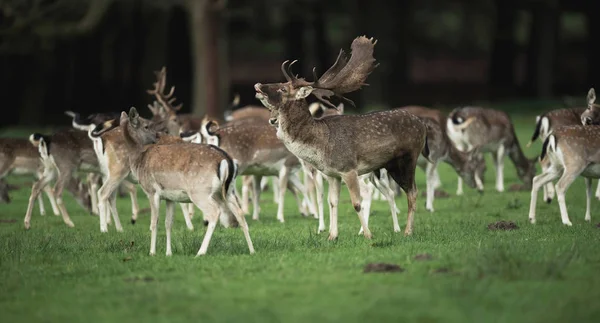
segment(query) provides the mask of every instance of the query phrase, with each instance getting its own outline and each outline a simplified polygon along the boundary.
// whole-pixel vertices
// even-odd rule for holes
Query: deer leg
[[[391,186],[393,183],[389,181],[388,177],[387,172],[380,171],[380,181],[374,176],[370,177],[374,180],[372,182],[385,198],[388,201],[389,207],[391,211],[393,223],[393,228],[394,232],[400,232],[401,230],[398,220],[397,215],[400,212],[395,202],[395,195],[394,191]]]
[[[202,200],[202,198],[198,197],[191,197],[195,205],[202,210],[205,216],[209,223],[208,224],[207,229],[200,248],[197,254],[199,256],[206,254],[211,238],[216,226],[218,220],[220,216],[220,211],[219,207],[216,202],[212,197],[208,197],[207,201]],[[255,178],[254,186],[260,190],[260,178],[257,179]]]
[[[133,225],[137,221],[139,210],[139,206],[137,196],[137,189],[136,185],[126,180],[122,181],[122,185],[126,190],[129,193],[132,205],[132,215],[131,222]]]
[[[249,188],[251,184],[252,186],[252,177],[250,176],[242,176],[242,209],[245,215],[249,213]]]
[[[439,169],[435,168],[433,176],[433,184],[434,190],[437,189],[441,188],[442,185],[438,170]]]
[[[194,228],[191,219],[191,215],[193,211],[194,213],[194,207],[193,203],[180,203],[180,205],[188,230],[193,231]]]
[[[98,205],[100,221],[100,232],[108,232],[108,226],[110,214],[112,208],[111,201],[113,194],[117,189],[121,180],[120,178],[115,179],[114,176],[109,175],[105,179],[102,185],[98,191]],[[132,218],[132,222],[135,223],[133,220]]]
[[[436,162],[432,163],[427,163],[426,170],[426,188],[427,192],[426,203],[426,209],[431,212],[435,212],[434,211],[433,203],[435,195],[435,175],[437,167],[437,163]]]
[[[260,183],[262,176],[256,175],[254,176],[253,177],[253,220],[258,220],[259,218],[260,208],[259,204],[261,191],[260,188]]]
[[[32,191],[30,196],[26,213],[24,221],[25,230],[30,228],[30,224],[32,213],[33,208],[35,201],[41,192],[53,179],[56,174],[52,171],[45,171],[38,181],[35,182],[32,187]]]
[[[165,219],[166,239],[166,256],[171,256],[172,254],[171,241],[171,230],[173,223],[174,212],[175,206],[174,202],[167,200],[166,203],[166,215]]]
[[[532,184],[531,198],[530,202],[529,219],[530,223],[535,224],[536,220],[535,216],[536,209],[537,197],[539,189],[559,177],[560,173],[559,171],[552,167],[546,169],[543,173],[534,177]]]
[[[43,190],[45,193],[47,197],[50,202],[54,215],[56,216],[60,215],[60,212],[56,203],[56,200],[54,196],[54,192],[52,190],[50,186],[45,186]]]
[[[37,199],[39,206],[40,214],[41,216],[45,216],[46,215],[44,203],[42,194],[39,194],[37,198]]]
[[[416,203],[418,192],[415,181],[415,172],[418,155],[409,157],[412,159],[404,158],[397,160],[393,168],[388,168],[387,170],[397,184],[403,189],[406,194],[408,207],[407,214],[407,222],[404,234],[407,236],[412,234],[413,230],[414,216],[416,209]]]
[[[590,222],[591,222],[591,210],[590,212],[591,206],[591,201],[593,197],[592,186],[592,180],[593,179],[585,177],[586,191],[586,195],[587,197],[586,202],[586,206],[585,221]]]
[[[151,232],[151,242],[149,255],[153,257],[156,253],[156,249],[157,229],[159,215],[160,205],[160,198],[159,194],[155,192],[153,193],[147,193],[146,194],[148,195],[151,212],[150,230]]]
[[[570,169],[565,169],[562,176],[558,181],[556,185],[556,192],[561,214],[562,223],[568,226],[573,226],[568,216],[568,214],[565,199],[565,193],[569,187],[581,172],[581,171],[574,172],[569,170]]]
[[[363,217],[360,212],[361,210],[361,203],[360,186],[358,178],[358,175],[356,171],[352,171],[342,175],[342,179],[346,184],[350,193],[350,197],[354,208],[356,212],[362,227],[365,238],[370,239],[373,237]]]
[[[278,194],[279,196],[278,201],[278,205],[277,218],[280,222],[284,223],[284,199],[287,186],[288,182],[289,173],[289,169],[287,166],[283,166],[280,170],[278,179],[279,187]]]
[[[338,233],[337,220],[338,204],[341,184],[340,179],[332,177],[327,177],[329,189],[328,190],[328,197],[330,216],[329,235],[328,239],[333,240],[337,239]]]
[[[496,190],[499,192],[504,192],[504,177],[503,173],[504,163],[505,149],[504,145],[500,145],[497,151],[496,152],[495,160],[496,174]]]
[[[74,223],[72,221],[64,204],[62,196],[64,187],[67,181],[73,181],[72,175],[73,176],[70,172],[63,172],[65,171],[59,173],[58,179],[54,187],[54,191],[56,198],[57,204],[63,219],[63,221],[66,225],[70,227],[74,227]]]
[[[113,218],[117,232],[123,232],[123,230],[118,213],[117,207],[116,206],[116,202],[118,190],[114,190],[110,197],[109,204],[111,213],[112,213]]]
[[[360,212],[364,220],[367,227],[368,227],[368,223],[370,214],[370,210],[373,197],[374,186],[371,182],[367,182],[363,176],[359,177],[361,201],[361,208]],[[363,230],[362,225],[358,233],[359,235],[363,234]]]
[[[318,216],[319,221],[318,232],[324,232],[326,228],[325,229],[324,214],[324,197],[323,180],[323,176],[320,172],[315,172],[315,184],[316,196]]]
[[[96,174],[92,173],[88,173],[87,177],[87,181],[89,185],[88,188],[89,193],[91,198],[92,209],[92,213],[98,215],[99,210],[98,209],[98,201],[97,196],[98,184],[95,177],[97,176]]]
[[[225,204],[221,206],[221,212],[225,211],[233,214],[238,223],[242,230],[248,246],[250,254],[254,254],[255,252],[251,238],[249,232],[248,224],[247,223],[240,207],[238,198],[236,192],[232,190],[228,195],[228,199]]]
[[[600,199],[600,182],[599,180],[598,185],[596,190],[595,197],[598,199]]]
[[[313,174],[305,167],[303,167],[303,175],[305,192],[310,204],[309,205],[309,211],[313,215],[316,220],[319,217],[317,208],[316,195],[315,179]]]
[[[302,183],[297,173],[291,173],[288,178],[288,186],[294,195],[298,204],[299,210],[303,216],[309,216],[310,213],[316,215],[316,211],[313,200],[311,201],[306,187]]]
[[[280,202],[279,198],[280,196],[280,190],[284,190],[285,192],[285,187],[280,187],[279,182],[274,179],[273,180],[272,184],[273,186],[273,199],[274,203],[279,204]]]

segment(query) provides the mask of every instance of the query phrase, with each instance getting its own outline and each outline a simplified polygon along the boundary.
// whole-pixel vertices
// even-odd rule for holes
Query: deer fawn
[[[33,134],[30,140],[38,142],[38,147],[44,168],[44,172],[38,181],[34,183],[30,197],[24,221],[25,228],[29,230],[33,206],[36,199],[40,193],[54,178],[58,174],[57,180],[53,190],[58,208],[66,225],[72,228],[74,225],[64,205],[62,197],[63,189],[66,188],[72,192],[76,192],[74,195],[76,201],[86,209],[91,212],[91,199],[88,189],[74,176],[74,172],[78,170],[88,171],[97,171],[98,167],[98,161],[94,153],[93,146],[86,133],[82,131],[73,129],[59,131],[50,136],[45,136],[38,134]]]
[[[496,170],[496,191],[504,192],[504,158],[507,154],[515,166],[519,177],[524,183],[524,188],[529,190],[535,171],[536,158],[527,159],[521,149],[510,118],[505,112],[477,107],[464,107],[455,109],[448,115],[447,126],[447,132],[449,137],[454,143],[457,148],[463,151],[479,148],[482,153],[488,152],[492,154]],[[459,180],[459,186],[457,194],[462,194],[462,181]]]
[[[399,110],[382,111],[359,115],[347,115],[333,116],[321,119],[314,119],[308,109],[306,97],[312,94],[328,106],[335,107],[327,98],[333,95],[341,97],[345,94],[359,89],[376,66],[373,56],[374,41],[363,36],[355,39],[351,45],[352,51],[349,60],[342,49],[333,66],[318,79],[312,82],[297,77],[289,70],[291,66],[286,67],[287,61],[282,64],[282,71],[287,83],[255,84],[256,96],[271,112],[270,123],[277,126],[277,135],[292,153],[326,175],[329,183],[330,227],[329,239],[336,239],[338,235],[337,218],[337,209],[340,187],[340,179],[344,181],[348,187],[353,205],[358,214],[365,237],[370,239],[372,235],[360,213],[361,207],[360,185],[358,176],[385,168],[406,193],[408,204],[408,216],[405,234],[410,235],[413,230],[414,213],[416,208],[417,190],[414,178],[417,159],[421,153],[428,155],[426,140],[426,126],[419,118],[405,111]]]
[[[228,217],[221,217],[220,214],[233,214],[241,227],[247,242],[250,253],[254,252],[247,224],[239,209],[230,199],[231,183],[235,180],[236,172],[236,167],[231,158],[222,150],[217,147],[210,145],[186,143],[156,145],[150,145],[156,142],[158,133],[142,124],[135,108],[131,108],[129,114],[123,112],[120,119],[120,126],[125,139],[132,173],[134,177],[138,179],[143,190],[149,197],[152,215],[151,222],[151,240],[150,255],[155,255],[156,249],[157,225],[160,199],[165,199],[167,203],[165,223],[167,240],[166,255],[171,255],[171,228],[173,219],[174,207],[173,202],[191,202],[201,209],[209,223],[201,246],[197,255],[205,255],[218,219],[228,219]]]
[[[419,157],[418,166],[425,170],[426,176],[427,192],[426,209],[432,212],[434,211],[433,203],[436,180],[437,166],[440,161],[448,163],[469,186],[483,192],[483,184],[482,180],[485,169],[485,161],[475,148],[472,152],[464,152],[457,149],[452,143],[446,133],[443,118],[438,110],[417,106],[408,106],[400,108],[413,114],[420,117],[427,124],[427,135],[429,150],[430,148],[429,163],[425,158]]]
[[[43,175],[44,168],[41,162],[38,150],[27,139],[17,138],[0,138],[0,180],[10,174],[29,174],[33,175],[39,179]],[[54,195],[50,187],[45,187],[44,190],[50,202],[55,215],[60,215]],[[38,200],[41,216],[46,214],[43,200],[40,194]],[[8,192],[6,190],[6,202],[9,202]]]
[[[591,215],[590,211],[592,195],[592,178],[600,178],[600,126],[588,126],[578,125],[576,126],[562,126],[554,129],[544,142],[540,158],[543,163],[547,163],[548,167],[541,174],[534,177],[532,186],[529,219],[531,223],[536,223],[535,213],[537,194],[540,187],[560,177],[555,187],[563,225],[572,225],[568,216],[565,199],[565,194],[568,188],[579,175],[585,178],[587,198],[585,220],[591,222]]]

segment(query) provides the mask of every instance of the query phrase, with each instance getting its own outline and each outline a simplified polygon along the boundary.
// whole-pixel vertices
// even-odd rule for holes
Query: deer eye
[[[284,87],[283,87],[279,89],[279,92],[283,93],[287,92],[287,89]]]

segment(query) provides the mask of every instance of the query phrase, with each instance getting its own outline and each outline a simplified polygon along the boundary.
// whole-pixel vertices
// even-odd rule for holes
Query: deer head
[[[166,67],[162,67],[162,70],[154,72],[157,80],[153,84],[153,89],[147,90],[147,93],[154,96],[156,100],[155,100],[152,105],[147,105],[153,115],[152,120],[157,123],[162,123],[167,133],[174,135],[178,135],[181,129],[181,125],[176,114],[181,109],[182,104],[173,107],[173,103],[177,100],[174,96],[175,86],[171,87],[168,93],[165,92],[166,82]]]
[[[458,169],[458,173],[468,186],[472,188],[476,188],[479,192],[483,192],[483,181],[484,175],[486,168],[485,160],[482,153],[481,155],[479,147],[467,152],[467,158],[465,163]]]
[[[158,132],[152,125],[150,121],[140,117],[137,111],[133,106],[128,113],[122,111],[120,119],[120,125],[127,142],[138,146],[156,143],[158,136]]]
[[[328,99],[332,96],[354,103],[342,95],[360,89],[365,83],[366,78],[377,66],[373,57],[375,41],[364,36],[355,38],[351,46],[351,55],[349,60],[343,50],[341,50],[336,61],[321,77],[317,79],[315,69],[313,69],[314,82],[308,82],[303,78],[299,78],[291,72],[291,67],[296,61],[291,62],[288,66],[288,61],[283,62],[281,69],[287,83],[255,84],[256,97],[271,111],[280,109],[295,101],[304,100],[308,95],[312,94],[326,105],[332,108],[337,109]]]
[[[588,91],[587,98],[587,108],[581,115],[581,121],[583,125],[596,125],[600,124],[600,111],[598,111],[598,105],[595,104],[596,97],[594,88],[592,88]]]

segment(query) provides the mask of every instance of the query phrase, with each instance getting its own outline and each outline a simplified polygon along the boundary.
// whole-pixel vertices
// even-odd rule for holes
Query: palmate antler
[[[335,95],[341,99],[345,100],[354,106],[354,102],[342,95],[355,91],[368,84],[365,83],[367,77],[378,65],[373,56],[374,47],[377,41],[372,38],[368,38],[365,36],[361,36],[354,39],[351,46],[351,55],[349,59],[342,48],[334,64],[318,79],[315,68],[313,68],[313,76],[316,81],[308,82],[303,78],[299,78],[291,72],[291,67],[296,61],[291,62],[286,68],[287,60],[282,64],[281,69],[287,81],[292,83],[294,87],[310,86],[314,88],[312,94],[325,104],[335,109],[337,107],[331,103],[328,98]]]
[[[154,95],[157,101],[166,109],[171,113],[175,113],[182,108],[182,104],[175,106],[171,105],[176,101],[176,97],[174,97],[175,86],[172,86],[169,93],[165,93],[166,81],[166,76],[167,72],[166,67],[163,66],[160,71],[155,71],[154,74],[156,75],[157,81],[153,83],[153,89],[147,90],[147,94]]]

